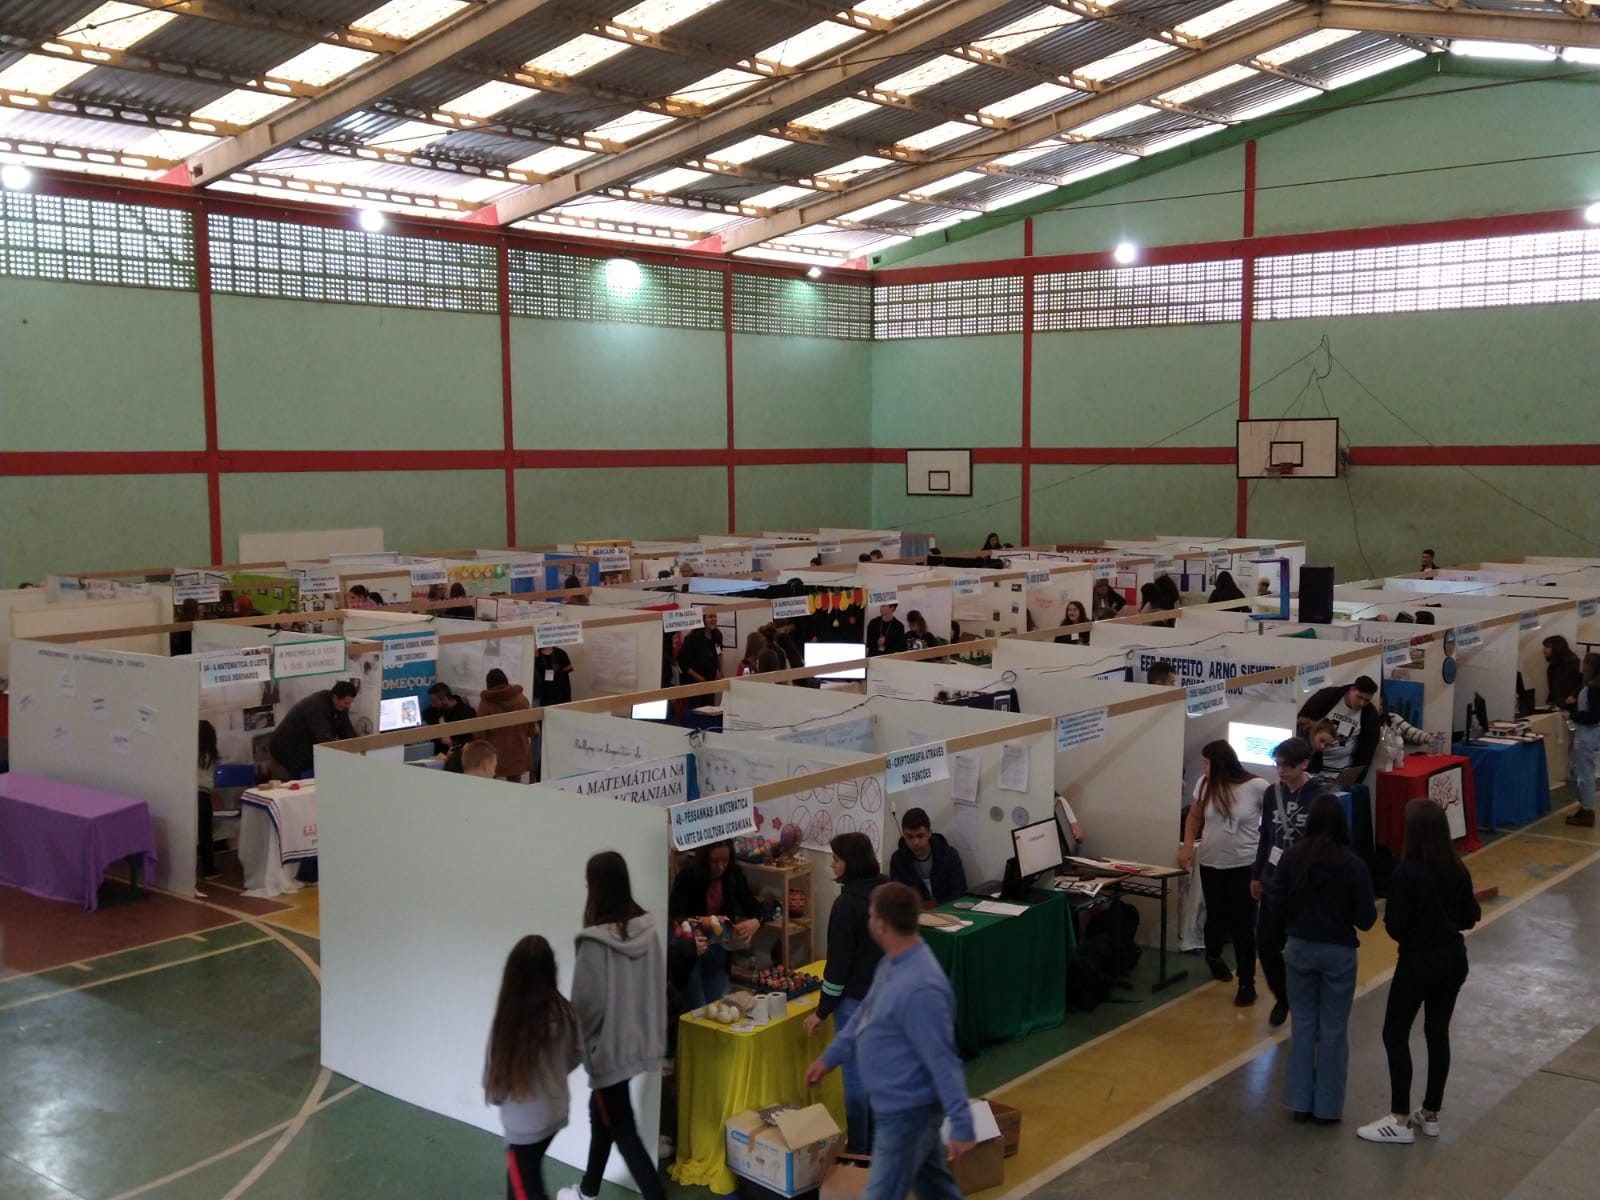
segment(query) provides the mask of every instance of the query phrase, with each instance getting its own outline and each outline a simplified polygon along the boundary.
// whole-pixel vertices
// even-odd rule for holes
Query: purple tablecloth
[[[12,772],[0,777],[0,883],[46,898],[79,902],[90,912],[98,907],[98,888],[107,866],[130,855],[143,855],[146,875],[157,859],[148,808],[144,801],[24,773]]]

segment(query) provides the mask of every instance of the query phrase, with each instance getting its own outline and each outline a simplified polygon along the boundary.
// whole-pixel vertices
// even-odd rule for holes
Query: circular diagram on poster
[[[848,809],[856,806],[859,796],[858,780],[843,780],[836,785],[836,798],[841,806]]]
[[[789,824],[799,830],[802,838],[809,834],[810,811],[802,805],[796,805],[791,812]]]
[[[856,832],[854,819],[849,814],[841,814],[836,821],[836,832],[839,834],[844,834]]]
[[[874,776],[865,778],[859,781],[859,799],[862,810],[867,813],[877,813],[881,811],[883,806],[883,781],[879,778]]]
[[[862,823],[861,831],[869,840],[875,848],[879,846],[880,833],[878,824],[874,821],[868,820]]]
[[[833,820],[830,814],[821,811],[812,820],[810,830],[810,841],[816,844],[825,845],[832,841],[833,833]]]
[[[1019,805],[1013,808],[1011,812],[1011,816],[1014,826],[1019,828],[1028,824],[1031,819],[1031,815],[1025,807]]]

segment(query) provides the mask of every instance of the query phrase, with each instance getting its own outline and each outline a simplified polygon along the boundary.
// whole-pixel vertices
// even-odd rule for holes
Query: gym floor
[[[1008,1161],[1003,1197],[1116,1196],[1119,1200],[1235,1192],[1265,1196],[1544,1197],[1586,1195],[1599,1172],[1600,1033],[1594,1031],[1600,982],[1600,841],[1595,830],[1564,826],[1566,808],[1490,843],[1469,860],[1477,884],[1500,888],[1468,944],[1473,969],[1454,1019],[1454,1063],[1441,1138],[1403,1147],[1372,1146],[1355,1138],[1355,1126],[1382,1113],[1388,1090],[1379,1033],[1394,946],[1377,930],[1362,945],[1346,1120],[1338,1127],[1293,1126],[1280,1104],[1286,1033],[1266,1026],[1267,1004],[1235,1010],[1230,987],[1199,978],[1151,997],[1152,955],[1146,954],[1134,992],[1017,1044],[993,1048],[968,1065],[969,1091],[994,1095],[1024,1111],[1021,1153]],[[319,971],[315,888],[273,902],[241,898],[236,873],[193,900],[162,894],[93,914],[0,888],[0,1195],[10,1200],[331,1200],[336,1197],[495,1197],[503,1194],[503,1157],[497,1138],[374,1092],[319,1067]],[[551,1161],[548,1188],[571,1182],[577,1172]]]

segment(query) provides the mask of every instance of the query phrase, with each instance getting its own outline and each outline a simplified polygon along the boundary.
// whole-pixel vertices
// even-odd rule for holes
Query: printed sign
[[[624,547],[598,549],[595,553],[600,571],[604,573],[628,573],[631,569],[631,557],[629,549]]]
[[[837,539],[819,539],[817,542],[817,550],[819,555],[836,554],[841,552],[841,542]]]
[[[887,755],[886,763],[886,789],[892,793],[949,778],[949,765],[945,742],[935,742],[913,747]]]
[[[1331,674],[1331,664],[1329,660],[1321,660],[1311,663],[1303,664],[1298,668],[1299,683],[1302,688],[1309,691],[1328,686]]]
[[[1383,664],[1384,668],[1402,667],[1407,666],[1411,659],[1409,642],[1404,641],[1384,642],[1383,649]]]
[[[220,602],[220,587],[214,583],[194,583],[174,587],[173,594],[175,603],[181,604],[189,599],[202,604]]]
[[[898,547],[900,543],[900,536],[896,534],[880,535],[878,542],[879,547],[885,549],[893,547]]]
[[[1464,649],[1480,646],[1483,640],[1480,626],[1476,623],[1457,626],[1455,630],[1457,649]]]
[[[542,558],[531,561],[525,561],[512,563],[509,568],[508,577],[513,580],[534,579],[541,578],[544,570],[544,564]]]
[[[552,785],[561,790],[585,795],[604,796],[623,802],[672,807],[687,798],[688,758],[685,754],[653,759],[621,760],[615,766],[549,781]]]
[[[1268,543],[1259,545],[1256,550],[1256,556],[1260,558],[1272,558],[1281,557],[1275,544]]]
[[[802,619],[809,615],[810,601],[808,596],[793,596],[774,599],[771,606],[773,621],[784,621]]]
[[[414,588],[424,588],[449,582],[448,570],[442,563],[436,562],[414,563],[409,565],[410,585]]]
[[[115,597],[116,587],[114,581],[108,580],[91,579],[84,581],[84,588],[87,598],[91,600],[111,599]]]
[[[1427,797],[1445,809],[1450,836],[1455,840],[1466,836],[1463,772],[1458,764],[1434,772],[1427,779]]]
[[[263,682],[272,679],[272,659],[270,646],[259,646],[199,655],[201,688],[210,688],[239,683]]]
[[[1030,570],[1027,574],[1027,583],[1030,585],[1047,585],[1050,581],[1050,572],[1047,570]]]
[[[1155,557],[1153,564],[1154,574],[1158,575],[1176,573],[1177,569],[1176,559],[1172,557]]]
[[[150,586],[147,582],[131,583],[125,583],[117,582],[114,589],[116,597],[143,597],[150,595]]]
[[[1527,611],[1519,614],[1519,632],[1534,632],[1541,628],[1540,612],[1536,611]]]
[[[1093,576],[1095,580],[1111,580],[1116,572],[1116,564],[1111,562],[1101,562],[1093,564]]]
[[[1108,709],[1103,707],[1096,710],[1066,715],[1058,718],[1056,724],[1056,739],[1058,752],[1099,741],[1105,737],[1108,719]]]
[[[978,595],[983,587],[981,577],[959,577],[952,581],[953,592],[956,597]]]
[[[293,642],[275,641],[272,647],[272,676],[277,679],[295,678],[344,672],[347,666],[346,645],[344,638],[337,637]]]
[[[537,624],[534,628],[537,648],[554,647],[583,644],[583,628],[580,623],[572,622],[552,623]]]
[[[1600,599],[1583,599],[1578,601],[1578,615],[1582,618],[1587,619],[1595,617],[1600,611]]]
[[[437,661],[439,654],[438,634],[433,632],[392,636],[383,638],[381,664],[384,669],[397,668],[408,664],[426,661]]]
[[[869,587],[867,598],[868,607],[879,607],[899,604],[898,587]]]
[[[753,795],[750,788],[721,793],[672,806],[670,820],[674,847],[679,850],[687,850],[755,832]]]
[[[662,611],[663,631],[668,634],[687,631],[702,627],[704,623],[704,611],[697,607]]]
[[[1224,549],[1217,549],[1209,552],[1208,561],[1214,567],[1225,569],[1231,565],[1232,553]]]
[[[1227,708],[1226,681],[1217,681],[1192,685],[1185,688],[1186,717],[1193,718]]]
[[[341,593],[341,580],[338,574],[313,574],[303,571],[300,575],[300,590],[303,595],[335,595]]]

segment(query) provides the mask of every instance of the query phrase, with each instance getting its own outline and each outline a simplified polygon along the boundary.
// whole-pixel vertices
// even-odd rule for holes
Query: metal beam
[[[728,107],[644,141],[632,149],[587,166],[583,165],[549,183],[506,198],[496,204],[498,223],[510,223],[563,205],[580,195],[632,179],[663,166],[700,154],[705,148],[744,133],[773,125],[775,119],[860,77],[893,73],[889,59],[912,52],[996,11],[991,0],[949,0],[924,16],[904,21],[893,31],[869,40],[800,75],[774,83]]]
[[[83,63],[98,68],[110,68],[171,78],[177,77],[220,87],[246,90],[287,97],[311,97],[320,93],[321,89],[296,81],[283,79],[264,74],[252,76],[226,68],[150,55],[134,49],[126,50],[105,49],[69,40],[28,38],[16,35],[0,34],[0,48]]]
[[[227,0],[123,0],[135,6],[164,13],[173,12],[236,27],[265,29],[304,37],[309,41],[327,43],[375,53],[398,53],[409,44],[403,40],[376,33],[365,32],[345,26],[330,27],[280,13],[259,11],[254,6]]]
[[[837,194],[784,209],[772,217],[749,223],[722,234],[721,251],[732,253],[847,214],[856,209],[916,189],[956,171],[971,168],[976,153],[993,158],[1063,134],[1094,119],[1150,99],[1241,60],[1246,60],[1318,28],[1319,18],[1315,11],[1306,9],[1290,12],[1238,35],[1213,42],[1208,49],[1151,70],[1003,132],[959,148],[954,161],[937,159],[900,170]]]
[[[498,0],[478,6],[414,42],[408,49],[379,60],[335,84],[316,97],[286,108],[240,134],[190,159],[186,165],[189,182],[201,186],[228,175],[375,99],[388,95],[418,75],[459,56],[540,9],[548,0]]]
[[[1414,7],[1394,7],[1367,2],[1351,3],[1346,0],[1328,0],[1320,6],[1319,24],[1325,28],[1379,33],[1420,38],[1475,40],[1600,49],[1600,23],[1568,15],[1546,15],[1523,12],[1492,12],[1458,7],[1448,10]]]
[[[144,127],[154,132],[169,131],[216,137],[228,136],[241,131],[243,127],[220,122],[198,120],[186,115],[156,112],[119,103],[87,102],[54,95],[44,95],[11,89],[0,89],[0,107],[30,112],[128,124]]]

